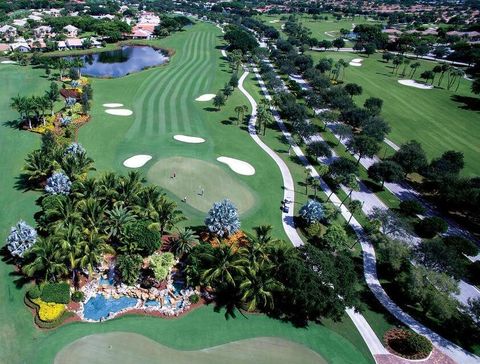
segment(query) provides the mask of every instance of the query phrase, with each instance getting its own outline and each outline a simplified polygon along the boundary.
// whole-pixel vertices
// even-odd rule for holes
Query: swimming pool
[[[107,298],[103,295],[99,294],[95,296],[90,298],[84,305],[84,318],[86,319],[98,321],[101,319],[104,319],[108,317],[109,313],[115,313],[127,308],[136,306],[138,299],[126,296],[123,296],[117,299],[113,298]]]

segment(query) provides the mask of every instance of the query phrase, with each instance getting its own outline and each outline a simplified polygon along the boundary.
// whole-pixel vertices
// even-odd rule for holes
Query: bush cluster
[[[80,302],[83,301],[84,297],[84,293],[81,291],[76,291],[72,293],[71,297],[72,301],[76,302]]]
[[[41,293],[40,297],[42,301],[50,303],[67,304],[70,302],[70,289],[68,283],[64,282],[59,283],[49,283],[44,285]]]
[[[126,228],[126,234],[130,240],[137,243],[141,253],[144,257],[152,254],[160,247],[160,241],[161,237],[158,231],[149,229],[149,221],[138,221],[128,225]]]

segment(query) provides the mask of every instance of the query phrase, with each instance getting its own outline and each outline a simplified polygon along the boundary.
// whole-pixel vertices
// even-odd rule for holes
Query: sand
[[[399,83],[406,86],[422,89],[426,89],[428,90],[433,89],[433,86],[431,85],[420,83],[417,82],[413,80],[398,80],[398,84]]]
[[[109,114],[117,116],[131,116],[133,113],[133,111],[126,109],[108,109],[104,111],[108,114]]]
[[[18,62],[10,60],[4,60],[6,61],[1,61],[1,64],[15,64]]]
[[[232,171],[242,175],[250,176],[255,174],[255,169],[252,165],[247,162],[232,158],[222,156],[217,158],[217,161],[228,165]]]
[[[351,66],[358,67],[362,66],[361,62],[364,60],[361,58],[356,58],[349,62],[350,67]]]
[[[148,155],[136,155],[126,159],[123,163],[123,165],[128,168],[138,168],[144,166],[148,161],[152,159],[152,156]]]
[[[196,98],[195,101],[202,101],[202,102],[214,100],[212,99],[217,95],[213,94],[205,94],[203,95],[202,95]]]
[[[116,108],[124,106],[123,104],[119,103],[107,103],[102,105],[104,106],[102,107],[111,108]]]
[[[277,23],[281,20],[276,19],[274,20],[269,21],[269,23]]]
[[[195,137],[183,135],[175,135],[173,138],[178,141],[182,142],[195,144],[204,143],[205,141],[205,139],[199,137]]]
[[[225,50],[223,49],[222,48],[221,53],[223,57],[227,57],[227,54]]]

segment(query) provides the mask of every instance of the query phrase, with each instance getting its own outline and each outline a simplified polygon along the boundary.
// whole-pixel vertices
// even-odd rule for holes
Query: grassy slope
[[[436,87],[432,90],[423,90],[401,85],[396,81],[403,77],[392,75],[391,64],[387,64],[381,61],[381,53],[364,59],[362,67],[347,67],[345,81],[357,83],[363,87],[363,94],[355,99],[360,106],[367,97],[379,97],[384,100],[383,115],[390,124],[392,128],[389,138],[398,144],[414,139],[420,141],[429,157],[435,157],[447,150],[457,150],[463,152],[465,156],[465,164],[464,176],[480,175],[480,161],[478,157],[480,150],[480,144],[478,138],[480,131],[478,104],[478,96],[473,95],[470,90],[470,81],[462,79],[457,93]],[[342,58],[347,61],[356,58],[364,58],[357,54],[341,52],[310,52],[316,62],[323,57],[328,57],[336,59]],[[419,81],[419,75],[425,70],[430,70],[435,66],[433,62],[418,60],[421,64],[414,77]],[[465,102],[476,102],[477,110],[469,110]],[[446,88],[446,76],[441,85]],[[456,97],[460,97],[464,102],[455,101]],[[409,66],[406,74],[404,78],[408,78]]]
[[[80,132],[80,140],[95,160],[98,170],[124,170],[120,163],[131,153],[150,152],[157,157],[181,154],[185,145],[176,146],[169,140],[174,131],[162,135],[155,125],[140,126],[138,132],[133,126],[151,117],[161,118],[174,112],[184,112],[186,101],[189,118],[197,117],[203,122],[196,126],[203,135],[215,139],[215,144],[196,154],[197,158],[206,159],[217,153],[254,161],[257,171],[263,171],[267,177],[249,182],[254,190],[275,192],[262,194],[261,206],[271,207],[258,210],[249,217],[245,225],[254,225],[265,221],[275,223],[277,236],[282,236],[276,209],[272,209],[281,197],[278,169],[249,140],[248,135],[238,127],[218,123],[221,119],[234,114],[232,110],[237,103],[248,103],[237,92],[223,113],[206,112],[199,106],[187,103],[194,95],[215,91],[222,86],[228,75],[214,73],[219,61],[219,53],[215,52],[206,65],[212,69],[202,72],[194,57],[189,54],[182,56],[181,49],[192,35],[181,33],[161,41],[165,45],[177,48],[177,54],[169,66],[143,72],[117,80],[94,80],[93,121]],[[22,303],[24,290],[16,287],[11,276],[12,266],[1,263],[0,268],[0,335],[0,363],[51,363],[56,352],[67,343],[87,334],[122,330],[137,332],[175,348],[200,348],[254,336],[278,336],[307,345],[329,360],[340,362],[372,362],[368,350],[351,322],[346,322],[346,328],[327,322],[326,327],[314,325],[307,329],[297,329],[262,316],[250,316],[248,321],[241,318],[227,320],[221,315],[214,313],[211,308],[203,308],[180,320],[165,320],[149,317],[128,317],[99,324],[71,324],[51,331],[40,331],[33,326],[31,314]],[[10,97],[19,93],[26,95],[34,93],[41,94],[49,83],[41,77],[44,72],[3,64],[0,68],[0,78],[3,82],[0,100],[0,106],[3,111],[0,138],[0,147],[5,163],[1,164],[0,182],[5,191],[0,196],[0,235],[6,237],[9,227],[22,218],[32,223],[32,216],[36,209],[34,202],[38,194],[31,192],[24,193],[15,189],[14,185],[26,154],[39,145],[39,136],[10,128],[3,123],[17,116],[8,106]],[[104,113],[101,103],[119,101],[135,111],[135,118],[114,117]],[[218,34],[218,30],[210,26],[198,25],[188,32]],[[189,223],[201,221],[197,211],[187,211],[192,217]],[[194,49],[199,54],[213,54],[206,48],[201,50],[199,46]],[[183,78],[183,83],[175,90],[166,87],[179,83]],[[191,60],[190,72],[181,77],[189,69],[182,63]],[[157,102],[158,110],[154,101],[166,94],[164,103]],[[162,108],[169,100],[172,105],[169,109]],[[123,140],[126,134],[132,135],[132,140]],[[189,80],[194,80],[191,86],[184,83]],[[184,89],[188,97],[182,100]],[[174,77],[166,84],[166,77]],[[199,79],[208,74],[208,79]],[[151,84],[158,86],[146,89]]]

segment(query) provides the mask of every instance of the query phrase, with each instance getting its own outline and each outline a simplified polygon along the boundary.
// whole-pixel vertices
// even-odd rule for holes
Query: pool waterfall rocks
[[[110,265],[106,275],[100,275],[94,278],[81,289],[85,297],[79,308],[75,313],[80,317],[82,321],[91,322],[100,322],[114,318],[130,311],[141,312],[148,314],[160,314],[166,316],[177,316],[190,308],[191,304],[189,299],[193,295],[199,293],[191,288],[184,288],[184,282],[176,277],[175,274],[170,271],[168,275],[165,288],[157,288],[153,287],[149,289],[143,288],[139,286],[127,286],[124,284],[116,284],[114,266]]]

